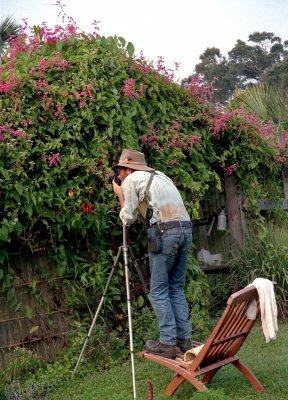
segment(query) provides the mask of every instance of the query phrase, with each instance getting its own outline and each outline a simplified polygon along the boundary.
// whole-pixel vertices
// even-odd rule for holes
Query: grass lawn
[[[255,325],[239,353],[241,359],[255,374],[266,389],[265,394],[257,394],[238,370],[232,366],[223,367],[216,375],[210,384],[208,392],[198,393],[191,384],[185,382],[172,397],[176,400],[230,400],[288,400],[288,323],[279,323],[279,331],[276,340],[266,344],[260,321]],[[83,377],[77,376],[68,383],[64,384],[56,390],[48,394],[44,399],[51,400],[61,400],[65,399],[86,400],[124,400],[133,398],[131,365],[130,361],[103,373],[91,373]],[[154,400],[163,400],[168,398],[164,395],[164,391],[172,376],[173,372],[151,361],[135,357],[136,381],[137,400],[147,400],[147,379],[152,380],[154,391]]]

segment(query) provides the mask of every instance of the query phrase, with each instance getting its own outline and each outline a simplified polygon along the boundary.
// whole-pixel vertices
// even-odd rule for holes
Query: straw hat
[[[142,171],[154,171],[154,169],[147,166],[145,159],[145,157],[143,153],[133,150],[127,149],[123,149],[123,150],[121,154],[120,159],[118,164],[112,167],[113,171],[114,170],[121,167],[131,168],[130,169]]]

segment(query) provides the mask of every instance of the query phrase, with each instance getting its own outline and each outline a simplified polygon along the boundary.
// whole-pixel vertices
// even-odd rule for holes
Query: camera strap
[[[137,211],[138,215],[143,223],[145,223],[145,227],[149,227],[149,222],[153,214],[153,210],[149,207],[149,199],[150,201],[149,191],[151,184],[155,175],[155,171],[152,171],[149,180],[145,188],[144,197],[137,209]]]
[[[149,191],[152,181],[155,175],[155,171],[153,171],[153,173],[152,171],[148,182],[145,189],[145,194],[144,199],[145,197],[146,196],[150,201]]]

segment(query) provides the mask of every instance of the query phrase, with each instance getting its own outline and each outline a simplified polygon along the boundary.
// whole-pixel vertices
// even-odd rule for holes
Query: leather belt
[[[160,230],[165,230],[180,227],[191,227],[192,229],[192,222],[190,221],[180,221],[178,220],[176,221],[160,222],[153,224],[158,226]]]

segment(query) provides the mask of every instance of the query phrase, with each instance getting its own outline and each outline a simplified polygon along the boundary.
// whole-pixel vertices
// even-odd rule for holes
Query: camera
[[[116,171],[114,175],[110,176],[109,175],[108,181],[111,185],[114,179],[115,181],[120,187],[121,183],[121,180],[120,180],[118,171]]]

